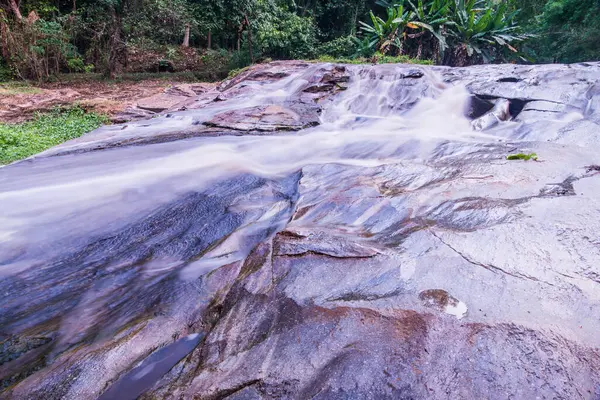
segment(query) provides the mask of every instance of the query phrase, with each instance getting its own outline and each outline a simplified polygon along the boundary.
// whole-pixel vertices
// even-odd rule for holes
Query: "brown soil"
[[[36,112],[46,112],[57,106],[66,106],[78,104],[89,110],[105,114],[112,117],[130,107],[134,107],[139,100],[162,92],[167,88],[178,83],[162,80],[148,80],[137,82],[106,82],[89,80],[91,81],[65,82],[44,84],[36,88],[25,90],[12,90],[0,89],[0,122],[9,123],[21,122],[32,118]]]

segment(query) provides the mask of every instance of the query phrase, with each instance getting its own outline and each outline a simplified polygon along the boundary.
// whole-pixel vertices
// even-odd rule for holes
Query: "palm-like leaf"
[[[469,57],[478,56],[487,61],[498,55],[501,48],[505,48],[513,52],[518,52],[513,43],[521,42],[534,36],[523,32],[514,20],[519,10],[510,12],[506,0],[377,0],[377,4],[386,7],[386,20],[371,14],[371,25],[361,23],[361,30],[373,39],[377,39],[377,49],[388,48],[393,45],[400,47],[406,42],[410,51],[411,40],[418,40],[418,45],[412,45],[413,52],[418,46],[420,55],[422,45],[434,40],[438,42],[441,53],[449,48],[464,49]]]

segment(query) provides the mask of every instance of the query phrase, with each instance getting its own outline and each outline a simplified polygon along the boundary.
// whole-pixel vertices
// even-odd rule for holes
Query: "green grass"
[[[414,59],[404,55],[400,56],[383,56],[379,55],[376,59],[377,64],[384,64],[399,63],[410,64],[429,65],[433,65],[433,62],[430,60],[422,60]],[[325,62],[329,63],[352,64],[372,64],[374,60],[370,58],[337,58],[329,56],[321,56],[314,60],[306,60],[309,62]]]
[[[227,79],[232,79],[238,75],[246,71],[253,66],[251,65],[245,67],[231,70],[228,74]]]
[[[526,160],[524,161],[532,160],[537,161],[538,157],[536,153],[525,154],[523,153],[519,153],[517,154],[513,154],[506,157],[507,160]]]
[[[34,120],[18,124],[0,124],[0,165],[22,159],[43,151],[51,147],[71,139],[76,138],[98,127],[107,121],[106,117],[95,113],[89,113],[76,106],[68,109],[56,109],[46,114],[38,114]]]

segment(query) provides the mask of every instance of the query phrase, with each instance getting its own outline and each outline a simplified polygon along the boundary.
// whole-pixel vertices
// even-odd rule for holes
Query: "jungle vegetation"
[[[595,60],[600,57],[600,2],[596,0],[0,0],[0,80],[14,79],[47,80],[58,74],[96,72],[114,77],[124,72],[197,71],[203,79],[219,79],[225,77],[229,71],[269,59],[342,59],[375,62],[388,56],[455,66],[499,62],[573,62]]]

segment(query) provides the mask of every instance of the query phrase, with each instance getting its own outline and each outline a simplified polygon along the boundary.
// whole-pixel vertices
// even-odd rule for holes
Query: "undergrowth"
[[[95,113],[87,112],[81,108],[76,106],[71,108],[57,108],[49,113],[37,114],[34,120],[18,124],[0,124],[0,165],[23,159],[66,141],[80,136],[95,129],[107,121],[106,117]]]
[[[47,81],[53,83],[59,82],[63,84],[71,84],[95,82],[104,83],[113,83],[130,82],[135,83],[150,80],[158,80],[184,82],[195,82],[199,80],[199,78],[196,73],[188,71],[182,72],[147,72],[125,73],[119,76],[114,79],[110,79],[103,75],[98,73],[79,73],[59,74]]]
[[[227,79],[232,79],[235,77],[251,68],[251,66],[247,66],[245,67],[231,70],[228,74]]]
[[[377,55],[371,58],[357,57],[359,58],[337,58],[329,56],[321,56],[314,60],[306,60],[310,62],[325,62],[329,63],[352,64],[390,64],[394,63],[407,64],[432,65],[434,63],[430,60],[425,60],[415,59],[405,55],[397,56],[389,56]]]

